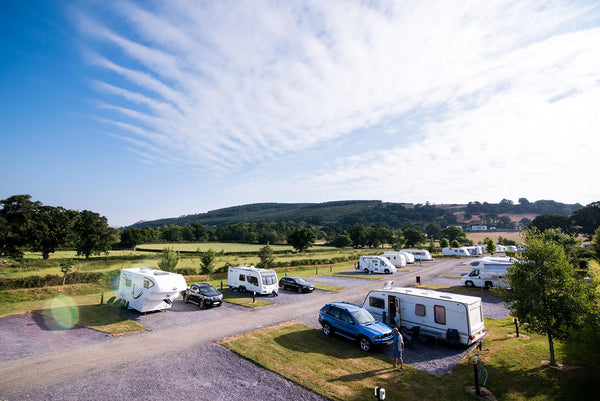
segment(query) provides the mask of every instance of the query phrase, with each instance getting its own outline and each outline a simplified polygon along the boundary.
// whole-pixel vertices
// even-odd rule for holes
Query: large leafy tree
[[[563,247],[554,241],[546,239],[542,233],[535,229],[528,229],[524,235],[526,248],[523,254],[523,259],[518,261],[508,269],[506,277],[508,284],[512,287],[512,291],[503,291],[501,295],[511,311],[512,315],[518,318],[521,322],[528,323],[531,330],[547,335],[550,355],[550,364],[556,366],[554,347],[554,340],[568,340],[578,329],[582,328],[586,319],[595,309],[597,294],[594,281],[588,284],[581,279],[575,278],[575,270],[568,260]]]
[[[302,228],[296,228],[293,232],[289,234],[288,239],[288,243],[300,252],[302,252],[313,246],[313,245],[316,240],[316,235],[313,230],[307,227]]]
[[[492,239],[488,237],[487,237],[483,240],[483,244],[487,245],[486,246],[486,251],[492,255],[496,252],[496,245]]]
[[[2,240],[2,247],[0,253],[2,255],[19,258],[23,256],[23,249],[31,243],[31,235],[33,231],[33,224],[36,213],[41,204],[38,202],[33,202],[30,195],[15,195],[1,201],[0,202],[4,206],[0,210],[0,217],[2,220],[0,223],[3,227],[3,231],[0,236]]]
[[[41,206],[37,210],[34,220],[32,222],[32,228],[30,238],[33,251],[42,252],[43,259],[48,259],[50,253],[54,253],[57,247],[65,244],[69,235],[71,234],[78,215],[77,211],[65,209],[61,207]]]
[[[336,236],[332,243],[334,247],[341,248],[352,247],[353,243],[352,240],[349,235],[341,234],[343,235],[340,235]]]
[[[447,238],[450,243],[455,240],[462,244],[466,244],[468,241],[467,235],[461,227],[457,226],[451,226],[444,229],[442,229],[440,234],[442,238]]]
[[[421,244],[426,242],[426,238],[424,234],[419,230],[415,228],[408,228],[403,231],[404,238],[406,246],[411,247],[418,245],[416,244]]]
[[[348,233],[355,247],[363,246],[367,244],[367,239],[368,235],[366,227],[360,223],[356,223],[349,229]]]
[[[441,234],[442,230],[441,226],[437,223],[435,222],[431,222],[433,223],[429,223],[426,227],[426,232],[429,239],[433,239],[436,240],[441,238]]]
[[[535,217],[530,224],[530,227],[534,227],[542,232],[548,229],[553,228],[559,228],[565,232],[570,233],[573,231],[571,220],[568,216],[548,214],[543,214]]]
[[[85,210],[80,213],[74,227],[74,231],[77,235],[76,246],[77,255],[83,255],[87,259],[92,255],[97,255],[108,252],[112,239],[112,231],[108,225],[106,217],[102,216],[92,211]]]
[[[587,205],[583,208],[576,211],[572,213],[571,218],[574,225],[577,226],[579,232],[585,235],[589,241],[592,237],[597,228],[600,227],[600,201],[598,202],[594,202]]]

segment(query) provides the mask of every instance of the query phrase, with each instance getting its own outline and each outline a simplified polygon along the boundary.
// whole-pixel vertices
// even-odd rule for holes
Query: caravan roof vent
[[[452,297],[448,295],[440,295],[440,298],[448,299],[452,299]]]

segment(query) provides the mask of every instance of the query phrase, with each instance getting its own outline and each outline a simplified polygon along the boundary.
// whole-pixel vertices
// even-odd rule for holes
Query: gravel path
[[[3,400],[21,400],[25,399],[42,400],[77,401],[81,400],[99,401],[115,399],[162,401],[166,399],[189,400],[284,400],[321,401],[325,398],[251,362],[238,356],[224,347],[214,343],[191,347],[188,351],[149,360],[142,360],[133,367],[128,367],[125,371],[118,369],[96,372],[94,376],[79,380],[8,395]]]

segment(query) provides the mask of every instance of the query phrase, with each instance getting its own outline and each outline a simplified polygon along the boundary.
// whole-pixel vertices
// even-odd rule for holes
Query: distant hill
[[[268,221],[277,222],[304,222],[317,226],[350,226],[356,223],[367,225],[385,224],[392,228],[403,228],[416,224],[426,225],[431,222],[437,222],[443,227],[452,224],[458,224],[457,215],[462,222],[464,214],[470,215],[497,214],[552,214],[569,215],[574,211],[583,207],[579,204],[566,204],[545,200],[529,202],[523,197],[518,205],[504,199],[497,204],[474,202],[467,204],[448,204],[438,205],[383,202],[378,200],[354,200],[317,203],[260,203],[235,206],[202,213],[149,221],[140,221],[130,226],[136,228],[174,225],[201,224],[207,226],[226,226],[239,223],[255,223]]]

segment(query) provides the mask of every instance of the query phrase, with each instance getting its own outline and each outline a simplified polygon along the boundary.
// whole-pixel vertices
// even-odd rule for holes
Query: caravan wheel
[[[384,273],[385,271],[385,274],[389,274],[390,272],[390,270],[389,269],[385,269]]]
[[[466,281],[465,284],[467,287],[473,287],[474,285],[475,284],[471,281]]]
[[[244,286],[240,286],[238,289],[238,290],[240,293],[244,293],[246,292],[246,288]]]
[[[369,274],[370,272],[368,268],[365,268],[364,271],[366,274]]]

